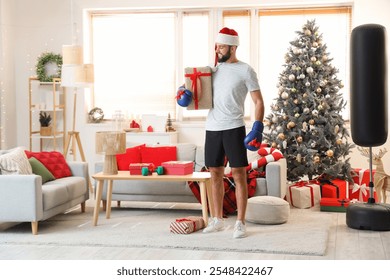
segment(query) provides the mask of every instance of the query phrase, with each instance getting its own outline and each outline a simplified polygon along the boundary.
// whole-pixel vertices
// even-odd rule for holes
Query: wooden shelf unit
[[[51,144],[51,150],[56,150],[63,153],[65,148],[66,122],[66,91],[64,87],[61,87],[61,79],[55,77],[52,82],[40,82],[37,77],[29,77],[29,145],[30,151],[34,151],[34,139],[39,139],[39,151],[42,151],[44,144]],[[51,124],[52,128],[52,134],[49,136],[44,136],[40,134],[39,111],[50,113],[52,120]]]

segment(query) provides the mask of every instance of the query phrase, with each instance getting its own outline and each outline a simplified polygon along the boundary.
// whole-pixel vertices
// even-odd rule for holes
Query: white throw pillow
[[[23,149],[19,147],[9,151],[8,153],[1,155],[0,156],[0,172],[2,175],[21,174],[26,174],[24,175],[32,174],[32,169],[27,157]]]

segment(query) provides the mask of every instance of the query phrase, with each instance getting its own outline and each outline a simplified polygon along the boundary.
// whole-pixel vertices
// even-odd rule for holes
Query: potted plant
[[[40,131],[41,136],[48,136],[52,135],[52,127],[50,126],[52,119],[50,115],[45,112],[40,111],[39,116],[39,121],[41,126]]]

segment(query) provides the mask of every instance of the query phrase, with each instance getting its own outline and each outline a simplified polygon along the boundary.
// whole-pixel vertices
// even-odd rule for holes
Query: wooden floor
[[[332,213],[333,217],[333,221],[329,237],[326,256],[308,256],[280,254],[247,253],[235,252],[201,251],[174,249],[129,248],[107,247],[64,246],[22,245],[0,245],[0,260],[390,260],[390,232],[367,231],[351,229],[346,226],[346,217],[345,213]],[[88,203],[93,206],[93,201],[89,199]],[[0,239],[2,229],[0,225]]]

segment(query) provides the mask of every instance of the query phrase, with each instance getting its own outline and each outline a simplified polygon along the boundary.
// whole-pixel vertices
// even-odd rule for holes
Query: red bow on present
[[[194,104],[195,109],[198,109],[198,104],[199,100],[198,93],[198,79],[199,81],[199,95],[202,93],[201,88],[200,77],[205,76],[211,76],[211,73],[203,73],[199,71],[197,71],[197,68],[193,68],[194,72],[191,74],[185,74],[185,77],[189,77],[192,82],[192,92],[194,96],[195,106]]]
[[[194,231],[196,231],[196,222],[192,220],[185,218],[181,218],[183,219],[176,219],[176,222],[180,222],[178,223],[183,222],[184,222],[188,221],[193,223]]]

